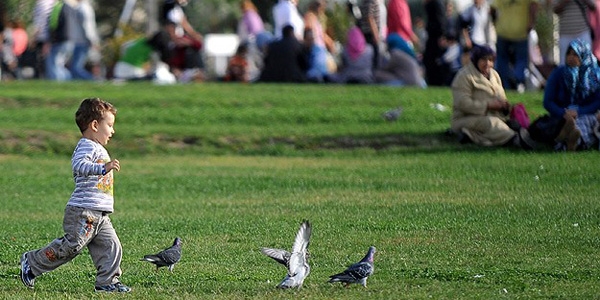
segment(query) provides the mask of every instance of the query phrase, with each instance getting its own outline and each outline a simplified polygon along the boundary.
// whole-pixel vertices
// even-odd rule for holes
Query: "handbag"
[[[530,125],[530,119],[523,103],[517,103],[511,107],[510,116],[510,120],[517,123],[523,128],[528,129]]]

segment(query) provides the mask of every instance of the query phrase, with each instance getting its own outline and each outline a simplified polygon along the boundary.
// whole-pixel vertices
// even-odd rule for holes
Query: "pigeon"
[[[360,261],[351,265],[344,271],[340,273],[330,276],[330,280],[327,282],[331,283],[340,282],[346,287],[353,283],[360,283],[363,287],[367,287],[367,279],[374,271],[374,265],[373,261],[376,250],[374,246],[371,246],[368,251],[364,258]]]
[[[261,248],[261,252],[276,261],[286,266],[288,273],[284,278],[277,286],[277,288],[287,289],[288,288],[301,288],[305,279],[310,274],[310,267],[308,263],[308,249],[311,233],[311,224],[305,219],[301,224],[296,236],[291,252],[291,253],[285,250],[269,248]]]
[[[145,255],[142,261],[147,261],[152,263],[156,265],[156,270],[160,269],[158,268],[167,266],[171,273],[176,263],[180,260],[181,256],[181,240],[178,236],[174,241],[172,246],[156,254]]]
[[[393,109],[392,109],[383,113],[382,116],[386,121],[391,122],[395,121],[399,118],[403,111],[403,109],[402,107],[398,107]]]

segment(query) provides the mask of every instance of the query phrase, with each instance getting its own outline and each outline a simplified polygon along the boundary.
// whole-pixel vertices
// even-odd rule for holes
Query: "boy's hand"
[[[115,159],[105,164],[105,168],[107,174],[109,172],[112,170],[120,171],[120,165],[119,161]]]

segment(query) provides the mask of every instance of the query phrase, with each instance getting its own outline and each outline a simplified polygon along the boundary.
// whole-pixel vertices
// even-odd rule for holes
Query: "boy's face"
[[[114,133],[115,132],[114,128],[115,116],[112,112],[105,112],[101,120],[95,120],[90,124],[91,134],[91,138],[102,145],[106,145]]]

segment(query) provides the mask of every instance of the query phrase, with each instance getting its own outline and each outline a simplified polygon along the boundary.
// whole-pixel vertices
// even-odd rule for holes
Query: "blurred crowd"
[[[593,39],[594,28],[600,28],[600,22],[594,0],[556,0],[551,3],[540,3],[536,0],[475,0],[458,10],[452,0],[420,0],[414,3],[403,0],[349,0],[345,1],[307,0],[300,10],[298,0],[276,0],[271,12],[273,24],[265,23],[251,0],[240,0],[240,17],[237,28],[238,43],[233,56],[229,57],[225,73],[215,79],[206,75],[203,51],[206,45],[203,35],[195,30],[187,18],[185,10],[188,0],[162,0],[159,11],[160,29],[152,34],[127,41],[121,45],[118,60],[111,66],[103,65],[101,48],[102,40],[98,33],[93,3],[89,0],[37,0],[31,25],[15,18],[8,19],[6,11],[0,10],[2,40],[1,55],[3,80],[36,78],[61,81],[72,80],[154,80],[162,83],[195,82],[211,80],[254,82],[295,82],[377,84],[401,86],[450,86],[456,74],[469,60],[469,52],[474,45],[487,45],[497,53],[495,63],[505,89],[525,90],[526,86],[541,87],[545,77],[534,68],[546,63],[540,54],[535,27],[537,13],[541,4],[551,7],[558,18],[560,61],[550,63],[560,64],[570,40],[578,38],[592,43],[595,54],[600,53],[597,39]],[[341,3],[347,14],[347,31],[344,36],[336,36],[331,29],[328,11]],[[412,17],[410,5],[422,5],[422,16]]]

